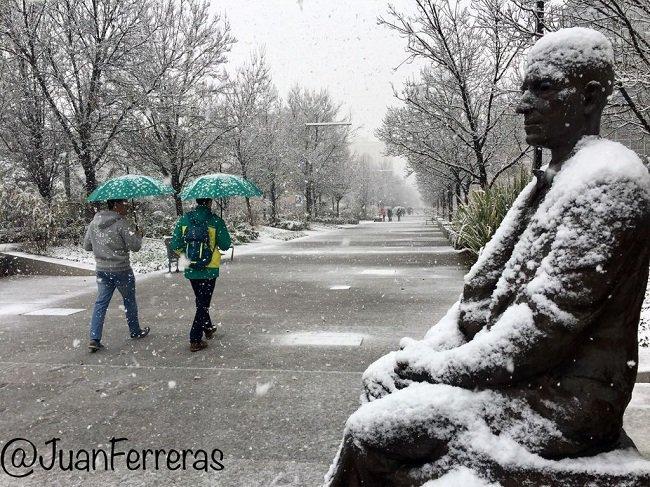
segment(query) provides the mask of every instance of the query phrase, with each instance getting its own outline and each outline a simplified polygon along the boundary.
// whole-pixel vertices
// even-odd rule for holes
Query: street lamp
[[[304,124],[307,128],[312,126],[316,127],[337,126],[351,126],[352,124],[348,122],[308,122]]]

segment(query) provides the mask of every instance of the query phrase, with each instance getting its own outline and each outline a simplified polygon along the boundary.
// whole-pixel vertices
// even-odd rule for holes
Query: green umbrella
[[[148,176],[140,175],[126,175],[110,179],[93,191],[87,198],[87,202],[99,202],[114,199],[131,199],[152,196],[161,196],[175,194],[172,187]]]
[[[181,200],[187,200],[201,198],[211,198],[209,199],[232,197],[232,196],[255,197],[262,196],[262,191],[253,183],[241,177],[235,175],[222,173],[208,174],[200,177],[191,182],[181,193]]]

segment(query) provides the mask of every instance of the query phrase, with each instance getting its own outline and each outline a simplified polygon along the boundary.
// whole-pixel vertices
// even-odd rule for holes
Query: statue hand
[[[403,350],[408,347],[413,347],[424,346],[426,345],[424,341],[420,340],[416,340],[409,337],[404,337],[399,341],[400,350]]]
[[[383,397],[393,392],[398,388],[395,381],[399,378],[394,373],[396,363],[394,359],[396,352],[391,352],[385,355],[374,362],[367,368],[362,377],[363,391],[361,398],[362,402],[370,402]]]
[[[427,350],[420,348],[406,348],[397,353],[395,359],[395,365],[394,372],[397,377],[396,382],[398,388],[403,388],[399,386],[405,384],[405,386],[414,382],[429,382],[434,383],[431,373],[422,364],[426,359]],[[434,353],[429,350],[428,353]]]

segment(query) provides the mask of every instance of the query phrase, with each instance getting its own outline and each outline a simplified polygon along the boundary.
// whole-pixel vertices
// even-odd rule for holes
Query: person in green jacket
[[[219,249],[224,250],[230,249],[232,241],[224,221],[211,211],[212,199],[196,199],[197,204],[196,208],[180,217],[175,227],[170,245],[173,250],[180,255],[186,252],[188,231],[193,228],[206,228],[209,239],[209,247],[212,254],[211,260],[205,266],[191,265],[187,266],[184,272],[185,277],[190,280],[196,298],[196,312],[190,332],[190,350],[194,352],[206,348],[207,344],[203,339],[204,333],[207,340],[212,339],[216,328],[212,325],[209,310],[216,280],[219,275],[219,271],[221,256]]]

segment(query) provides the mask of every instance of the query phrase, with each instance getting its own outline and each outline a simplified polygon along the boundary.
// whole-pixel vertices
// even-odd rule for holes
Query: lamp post
[[[314,184],[312,171],[314,170],[308,156],[305,161],[306,183],[305,200],[307,217],[310,218],[311,216],[313,205],[315,204],[314,199]],[[315,127],[316,145],[318,140],[318,131],[319,127],[328,127],[351,126],[351,122],[305,122],[305,128]]]
[[[542,38],[544,34],[544,18],[545,2],[541,0],[536,1],[535,18],[535,37],[538,39]],[[537,145],[534,149],[533,169],[540,169],[542,162],[542,148]]]

